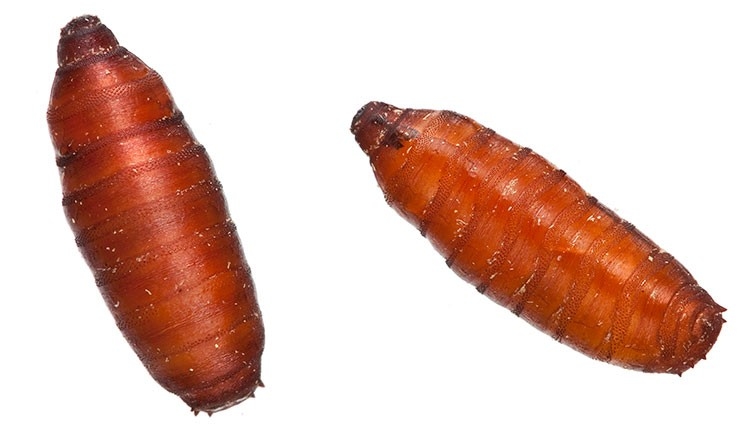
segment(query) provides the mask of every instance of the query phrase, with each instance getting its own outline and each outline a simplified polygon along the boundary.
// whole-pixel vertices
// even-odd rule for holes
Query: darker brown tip
[[[351,126],[351,130],[363,151],[367,153],[380,145],[382,141],[392,137],[387,133],[394,129],[394,125],[403,110],[389,104],[381,102],[373,101],[363,106],[356,114],[353,119]]]
[[[372,101],[360,108],[354,117],[351,124],[351,133],[356,134],[359,127],[366,120],[373,117],[375,113],[376,114],[386,112],[386,108],[391,106],[385,103],[374,101]]]
[[[61,67],[72,65],[86,59],[105,54],[110,52],[119,45],[117,40],[110,30],[102,24],[98,17],[90,15],[84,15],[70,21],[66,26],[61,29],[60,41],[58,47],[58,65]]]
[[[89,15],[83,15],[72,20],[63,28],[61,30],[61,37],[69,35],[86,31],[101,25],[101,22],[97,16]]]

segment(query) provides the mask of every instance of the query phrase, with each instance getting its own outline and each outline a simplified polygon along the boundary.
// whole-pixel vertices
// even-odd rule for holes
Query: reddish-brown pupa
[[[625,221],[591,197],[581,187],[539,155],[508,140],[468,118],[450,111],[404,110],[384,103],[370,102],[357,113],[350,128],[360,146],[367,155],[388,203],[427,237],[457,274],[477,287],[479,291],[553,337],[591,357],[635,370],[681,374],[704,357],[716,341],[723,322],[722,309],[697,283],[683,266]]]
[[[91,15],[72,20],[61,32],[58,53],[59,68],[55,76],[47,116],[62,181],[64,208],[78,245],[117,324],[151,375],[165,388],[181,397],[195,413],[220,411],[253,395],[260,382],[260,361],[264,343],[264,332],[252,278],[218,180],[204,148],[196,141],[160,76],[117,42],[111,31]]]

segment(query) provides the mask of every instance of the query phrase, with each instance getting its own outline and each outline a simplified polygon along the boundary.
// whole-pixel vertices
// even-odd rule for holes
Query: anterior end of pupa
[[[389,104],[381,102],[373,101],[363,106],[356,114],[353,119],[351,126],[351,131],[355,136],[357,142],[365,153],[369,154],[370,151],[382,145],[386,145],[393,135],[389,134],[395,129],[395,124],[403,110]]]
[[[66,26],[61,29],[61,34],[58,49],[58,65],[61,67],[71,65],[94,56],[98,56],[109,53],[119,45],[118,41],[110,30],[102,24],[98,17],[89,15],[84,15],[70,21]]]

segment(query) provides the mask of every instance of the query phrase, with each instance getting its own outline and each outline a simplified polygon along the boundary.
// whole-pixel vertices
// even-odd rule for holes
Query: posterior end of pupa
[[[692,336],[696,339],[695,343],[698,350],[698,360],[705,359],[707,354],[716,342],[723,326],[726,321],[722,316],[726,309],[715,303],[702,311],[697,318],[693,327]]]
[[[64,27],[61,30],[60,39],[58,47],[58,65],[62,67],[74,64],[86,59],[108,53],[119,45],[117,40],[113,34],[107,27],[103,25],[98,17],[91,15],[83,15],[72,20]]]
[[[699,361],[707,359],[707,355],[716,342],[721,331],[723,324],[727,322],[721,315],[727,310],[714,302],[711,302],[696,314],[690,325],[687,335],[681,336],[679,342],[684,350],[684,357],[681,361],[681,363],[674,366],[668,371],[681,376],[686,371],[694,367]]]
[[[239,390],[234,393],[229,393],[221,399],[213,401],[208,401],[200,403],[192,403],[184,398],[184,399],[191,407],[191,411],[196,416],[202,412],[206,413],[210,417],[215,413],[232,407],[239,404],[247,399],[255,397],[255,392],[258,387],[264,387],[263,383],[259,378],[244,392]]]

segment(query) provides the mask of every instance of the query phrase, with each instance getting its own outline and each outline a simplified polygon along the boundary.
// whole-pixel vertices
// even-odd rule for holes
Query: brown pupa
[[[171,392],[181,397],[195,413],[220,411],[253,396],[260,383],[260,360],[264,345],[264,330],[252,278],[218,181],[206,151],[194,137],[160,76],[117,42],[112,32],[93,16],[81,16],[62,28],[58,51],[59,67],[55,75],[47,117],[63,188],[63,206],[78,245],[120,330],[154,379]]]
[[[680,263],[624,220],[590,196],[566,174],[528,148],[521,147],[464,116],[448,111],[400,109],[381,102],[370,102],[357,113],[350,128],[361,148],[369,157],[375,175],[389,205],[418,229],[446,259],[446,264],[485,295],[556,339],[593,358],[640,371],[681,374],[706,356],[720,333],[723,311]]]

